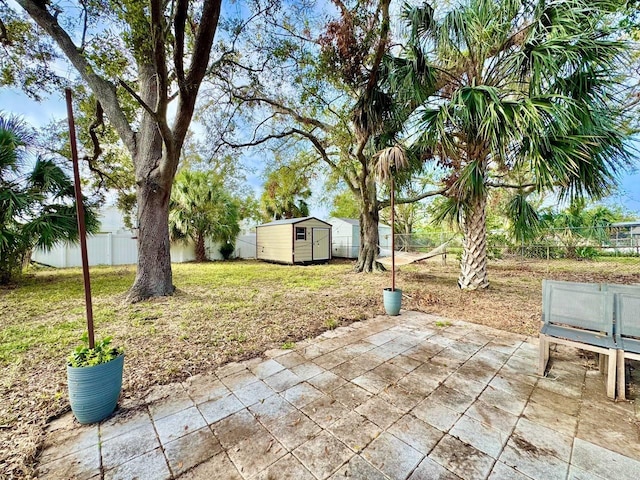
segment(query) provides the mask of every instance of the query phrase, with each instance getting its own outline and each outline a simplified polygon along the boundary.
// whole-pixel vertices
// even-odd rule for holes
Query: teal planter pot
[[[80,423],[85,424],[98,422],[109,416],[115,409],[121,391],[124,360],[124,353],[109,362],[95,366],[83,367],[75,367],[67,366],[67,371],[69,398],[73,414]]]
[[[399,314],[401,307],[402,294],[402,290],[397,288],[393,291],[389,288],[385,288],[383,291],[383,297],[384,307],[387,315],[392,316],[396,316]]]

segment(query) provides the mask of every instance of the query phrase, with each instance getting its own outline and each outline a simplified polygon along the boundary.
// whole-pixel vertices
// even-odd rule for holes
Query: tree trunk
[[[360,237],[359,256],[354,269],[357,272],[362,272],[369,273],[375,271],[384,271],[385,269],[376,259],[379,252],[379,212],[375,182],[372,178],[363,181],[360,191],[360,215],[359,219],[360,223]]]
[[[163,142],[157,124],[148,113],[144,113],[137,138],[137,149],[134,161],[137,188],[138,228],[138,255],[137,274],[133,285],[128,294],[128,301],[137,302],[153,297],[172,295],[175,289],[172,280],[168,220],[170,195],[175,171],[159,168],[163,163],[171,165],[177,162],[163,158]],[[141,96],[148,105],[155,105],[157,98],[157,86],[152,65],[139,66],[139,77]]]
[[[486,207],[487,199],[484,195],[475,199],[472,204],[465,209],[461,224],[464,236],[463,245],[463,251],[461,263],[461,271],[458,283],[461,289],[472,290],[488,287],[486,237]]]
[[[128,294],[128,301],[137,302],[153,297],[172,295],[175,289],[172,282],[172,277],[168,221],[169,211],[170,187],[158,185],[152,178],[138,186],[137,191],[139,229],[138,234],[138,259],[136,279]]]
[[[207,260],[205,248],[205,242],[204,235],[198,232],[195,244],[195,258],[196,262],[204,262]]]

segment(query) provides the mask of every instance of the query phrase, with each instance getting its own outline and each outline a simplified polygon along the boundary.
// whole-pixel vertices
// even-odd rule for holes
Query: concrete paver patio
[[[398,317],[380,317],[339,328],[297,345],[294,350],[270,350],[261,358],[226,365],[213,374],[194,376],[185,382],[153,388],[145,406],[121,410],[100,425],[80,427],[69,413],[51,423],[39,464],[39,478],[118,479],[343,479],[537,479],[638,479],[640,475],[639,414],[633,402],[612,402],[606,399],[604,384],[595,362],[566,347],[554,352],[548,377],[537,377],[537,340],[485,327],[414,312],[404,312]]]

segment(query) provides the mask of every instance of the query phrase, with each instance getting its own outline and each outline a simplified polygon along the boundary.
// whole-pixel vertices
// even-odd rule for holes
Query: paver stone
[[[318,479],[323,479],[329,477],[353,456],[353,452],[349,448],[327,432],[323,432],[314,438],[308,441],[293,451],[294,456]]]
[[[481,452],[475,448],[449,435],[445,435],[443,438],[429,455],[430,458],[453,472],[464,480],[474,480],[487,477],[493,465],[494,461],[491,457]]]
[[[205,427],[168,443],[164,447],[166,456],[173,474],[177,476],[190,469],[202,463],[223,451],[220,444],[209,427]]]
[[[105,472],[104,477],[105,480],[120,480],[145,479],[166,480],[171,478],[171,473],[167,465],[165,457],[161,448],[156,448],[150,452],[132,459],[125,463]]]
[[[374,466],[392,479],[405,480],[408,476],[421,461],[424,455],[390,433],[384,432],[362,451],[362,456]]]

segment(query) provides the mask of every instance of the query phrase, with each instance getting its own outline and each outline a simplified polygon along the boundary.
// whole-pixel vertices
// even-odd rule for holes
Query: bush
[[[576,250],[576,254],[577,258],[584,259],[595,259],[599,254],[599,253],[598,249],[588,246],[584,246],[586,247],[577,247]]]
[[[224,260],[229,260],[235,249],[235,245],[231,243],[225,243],[220,247],[219,251],[222,256],[223,256]]]

